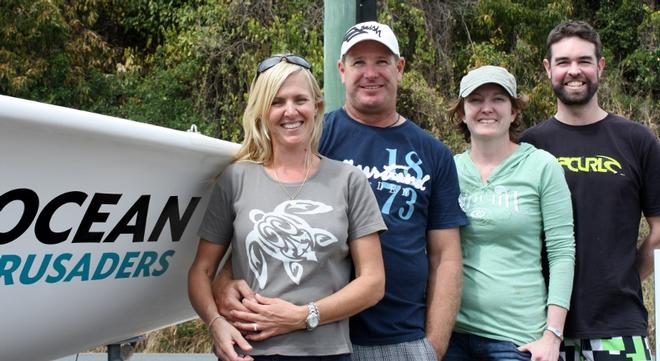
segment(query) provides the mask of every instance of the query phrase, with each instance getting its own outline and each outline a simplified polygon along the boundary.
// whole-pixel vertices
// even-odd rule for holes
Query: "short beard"
[[[552,87],[553,91],[558,98],[563,104],[568,105],[584,105],[588,103],[593,97],[597,91],[599,86],[598,82],[593,82],[588,79],[585,82],[587,86],[587,91],[583,94],[570,94],[567,92],[562,84],[556,85],[553,84]]]

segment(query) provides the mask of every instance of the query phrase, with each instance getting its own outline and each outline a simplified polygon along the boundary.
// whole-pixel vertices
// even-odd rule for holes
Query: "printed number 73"
[[[410,219],[414,211],[414,207],[416,200],[416,193],[411,187],[403,188],[402,196],[407,196],[410,198],[406,202],[407,206],[407,210],[404,210],[404,208],[399,208],[398,214],[401,219],[406,220]],[[402,186],[393,183],[383,182],[381,184],[381,189],[386,189],[390,191],[390,195],[386,202],[383,205],[381,212],[385,214],[390,214],[391,207],[394,200],[401,190],[402,190]]]

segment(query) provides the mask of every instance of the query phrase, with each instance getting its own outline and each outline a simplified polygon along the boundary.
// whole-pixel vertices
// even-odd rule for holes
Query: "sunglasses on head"
[[[290,54],[285,55],[279,55],[270,57],[260,62],[257,68],[257,76],[271,68],[279,63],[284,60],[288,63],[300,66],[307,70],[311,70],[311,64],[306,60],[302,57],[296,55]]]

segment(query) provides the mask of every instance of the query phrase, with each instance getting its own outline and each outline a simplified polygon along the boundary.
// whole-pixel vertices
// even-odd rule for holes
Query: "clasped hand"
[[[306,327],[304,322],[307,311],[306,306],[298,306],[278,298],[271,298],[259,295],[253,292],[244,280],[232,280],[219,287],[214,287],[214,294],[219,312],[228,322],[223,321],[221,330],[211,332],[214,338],[216,355],[224,359],[234,361],[248,361],[253,359],[248,356],[238,356],[234,350],[234,345],[238,346],[245,352],[251,351],[251,347],[247,341],[258,341]]]
[[[254,341],[260,341],[278,335],[305,328],[305,317],[307,313],[307,306],[298,306],[278,298],[270,298],[256,294],[253,299],[247,298],[243,298],[242,303],[244,310],[230,310],[231,317],[234,326],[243,333],[246,339]]]
[[[540,339],[519,347],[518,350],[524,352],[531,352],[531,361],[557,361],[559,358],[559,350],[561,341],[555,336],[549,333],[545,333]]]

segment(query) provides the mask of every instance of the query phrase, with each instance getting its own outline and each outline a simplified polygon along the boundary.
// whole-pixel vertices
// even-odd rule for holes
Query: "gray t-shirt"
[[[232,260],[234,278],[245,280],[255,292],[268,297],[278,297],[298,305],[304,305],[332,294],[344,287],[351,280],[351,263],[348,242],[386,229],[376,200],[363,173],[349,165],[322,157],[318,171],[306,181],[295,200],[290,200],[279,184],[266,173],[262,165],[249,162],[236,162],[225,169],[213,191],[199,234],[201,238],[219,244],[233,243]],[[348,319],[320,326],[312,331],[296,331],[251,344],[254,348],[253,355],[275,354],[292,356],[344,354],[352,351],[349,336]],[[301,183],[284,184],[289,194],[296,194]]]

